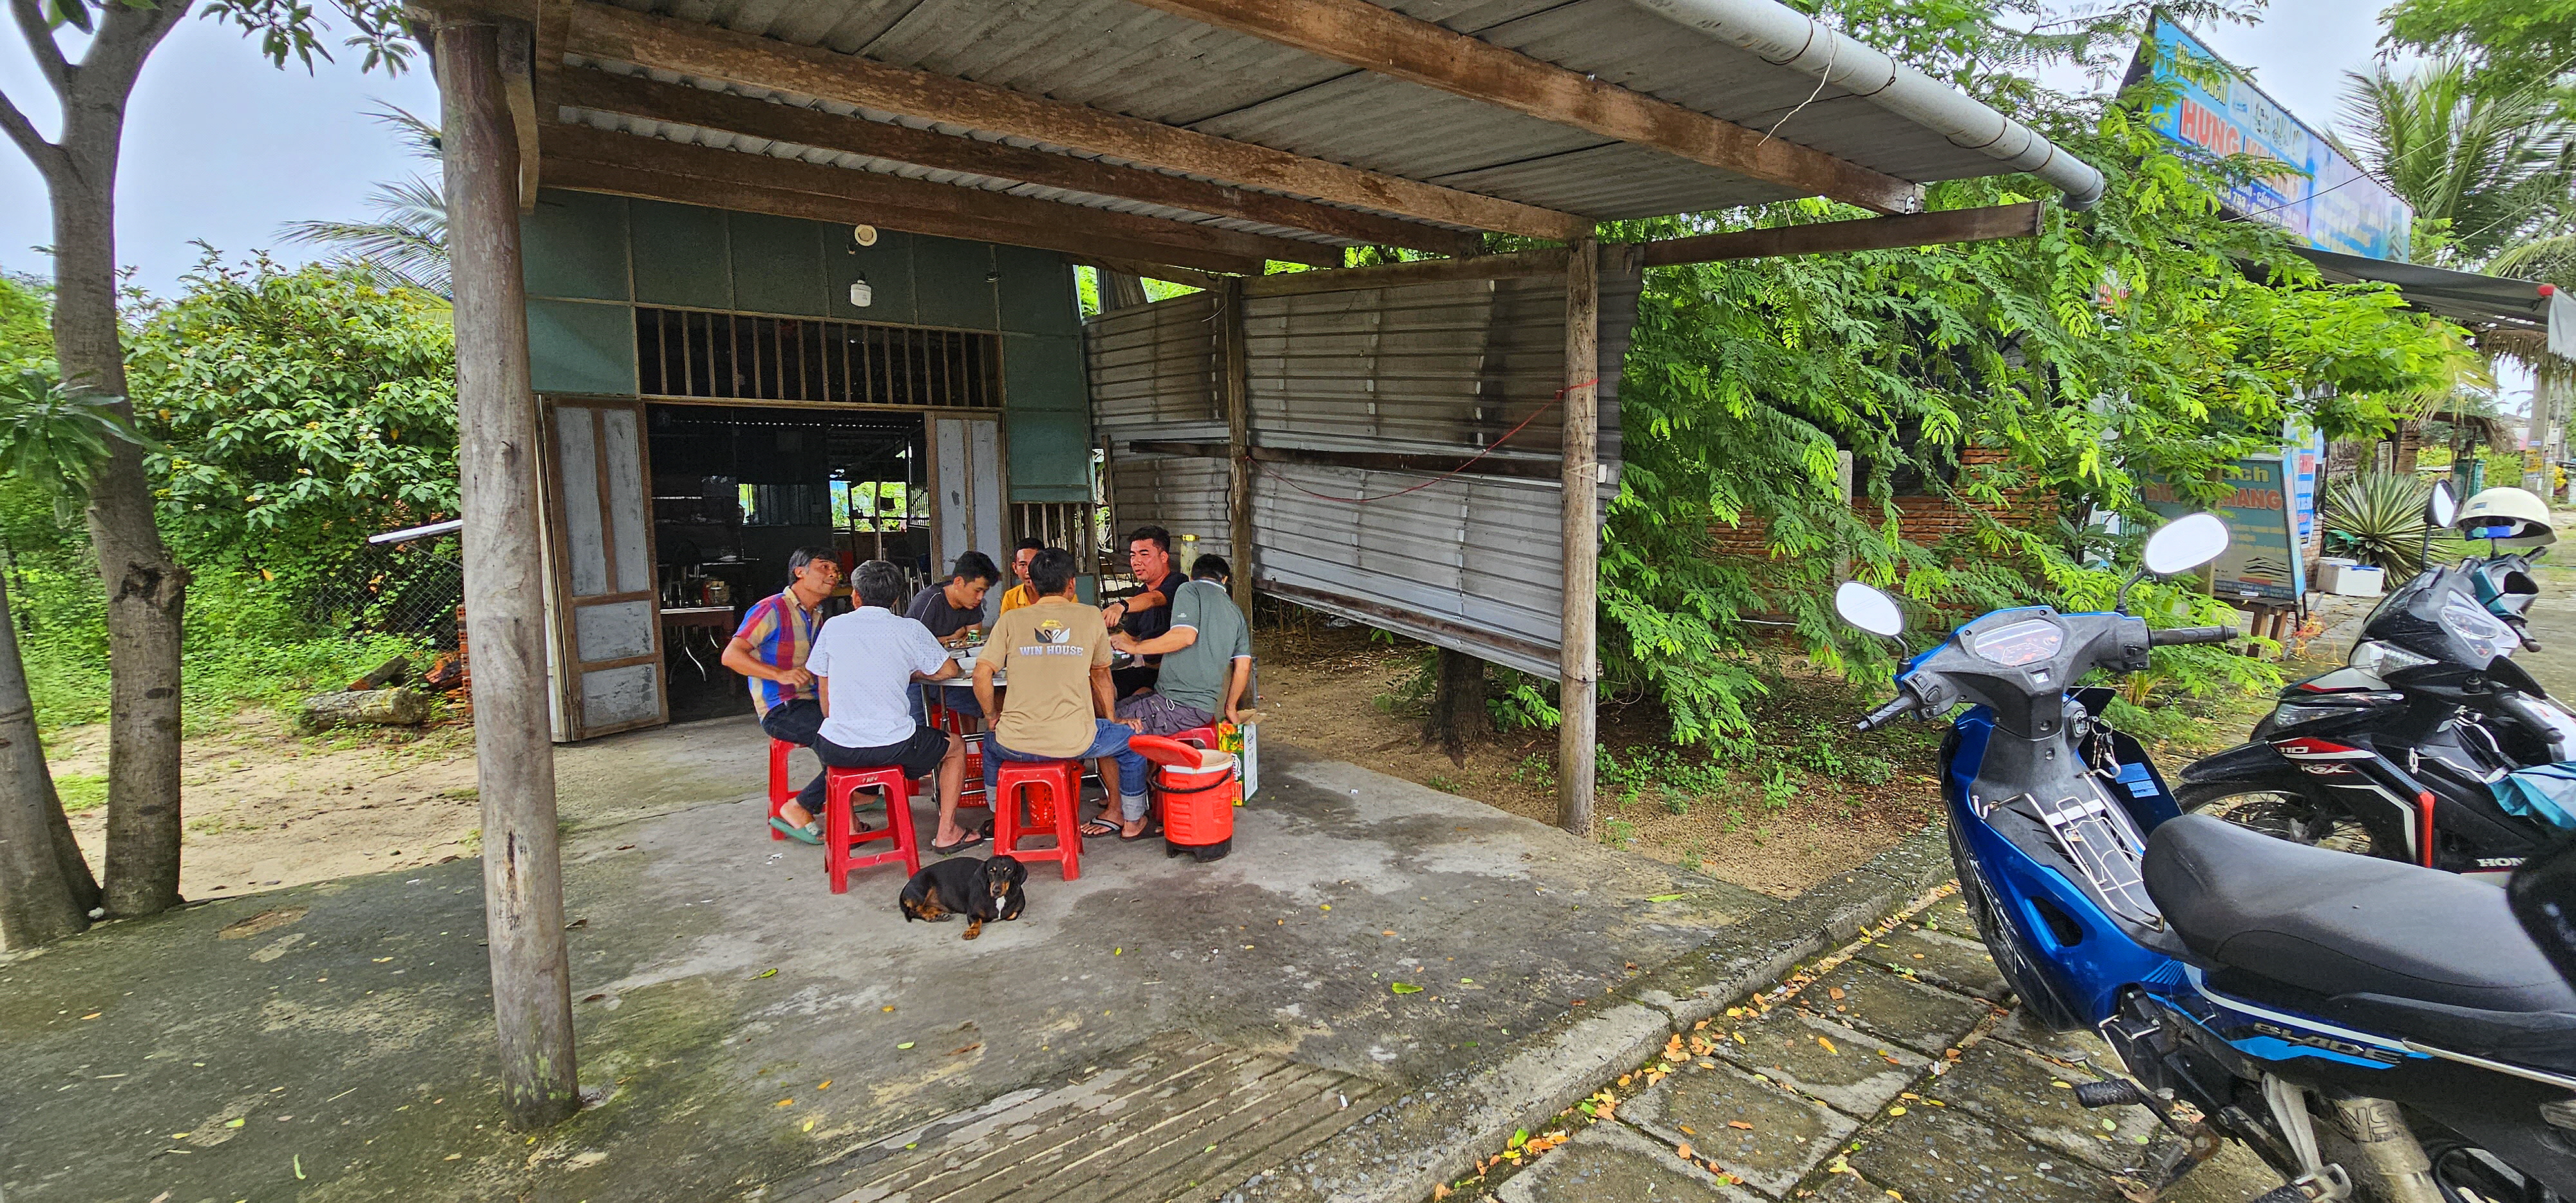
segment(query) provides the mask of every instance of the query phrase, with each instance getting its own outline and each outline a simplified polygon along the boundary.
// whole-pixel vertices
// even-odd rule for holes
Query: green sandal
[[[800,827],[791,824],[781,816],[772,816],[769,820],[769,825],[775,830],[789,838],[811,845],[818,846],[824,841],[819,821]]]

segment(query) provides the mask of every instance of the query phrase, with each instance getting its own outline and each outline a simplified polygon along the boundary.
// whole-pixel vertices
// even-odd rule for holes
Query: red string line
[[[1268,473],[1295,491],[1320,500],[1348,504],[1364,504],[1398,497],[1445,482],[1461,474],[1501,447],[1538,417],[1547,412],[1571,390],[1598,385],[1598,376],[1588,380],[1568,385],[1556,390],[1550,401],[1538,408],[1493,443],[1453,469],[1434,478],[1395,492],[1381,495],[1347,498],[1316,493],[1275,472]]]

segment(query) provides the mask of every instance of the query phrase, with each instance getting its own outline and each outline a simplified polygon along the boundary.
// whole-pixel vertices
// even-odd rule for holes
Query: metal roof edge
[[[1955,145],[1983,153],[2009,170],[2033,173],[2062,191],[2068,208],[2081,210],[2096,204],[2106,188],[2102,172],[2032,130],[1959,91],[1805,15],[1768,0],[1628,0],[1633,4],[1711,39],[1753,53],[1768,62],[1806,74],[1849,92],[1942,136]]]

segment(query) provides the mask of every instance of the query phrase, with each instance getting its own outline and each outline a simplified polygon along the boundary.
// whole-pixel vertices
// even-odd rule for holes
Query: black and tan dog
[[[962,913],[969,921],[962,939],[977,939],[985,922],[1017,920],[1026,905],[1022,886],[1027,877],[1027,869],[1018,859],[1005,855],[986,860],[964,857],[945,860],[919,870],[901,891],[899,905],[907,920],[942,922]]]

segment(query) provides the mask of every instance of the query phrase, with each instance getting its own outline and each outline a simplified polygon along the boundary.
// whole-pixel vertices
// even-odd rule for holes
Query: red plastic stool
[[[1077,817],[1081,767],[1078,762],[1063,760],[1036,761],[1004,760],[998,768],[997,796],[994,800],[994,855],[1009,855],[1024,862],[1053,860],[1059,862],[1064,881],[1078,878],[1081,841]],[[1054,848],[1022,850],[1017,844],[1023,835],[1042,833],[1021,828],[1022,804],[1037,812],[1042,804],[1051,811],[1051,825],[1043,818],[1032,824],[1033,829],[1051,826],[1057,842]]]
[[[793,796],[788,784],[788,762],[790,754],[798,745],[772,737],[770,741],[768,771],[768,817],[773,820],[780,816],[784,806]],[[788,838],[774,826],[769,829],[771,839],[783,841]]]
[[[1175,733],[1167,738],[1203,749],[1214,749],[1219,747],[1220,737],[1215,726],[1209,725],[1189,729]]]
[[[868,769],[826,767],[825,848],[830,893],[846,893],[851,870],[901,861],[908,875],[919,872],[920,863],[910,805],[911,786],[900,765]],[[858,792],[881,789],[885,797],[888,822],[886,830],[862,832],[854,831]],[[858,856],[854,848],[869,841],[892,839],[893,850]]]

